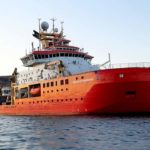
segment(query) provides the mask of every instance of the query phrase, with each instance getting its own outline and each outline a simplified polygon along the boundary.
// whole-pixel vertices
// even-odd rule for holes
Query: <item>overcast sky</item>
[[[54,17],[57,18],[56,25],[60,29],[60,22],[64,20],[64,32],[67,38],[72,40],[71,45],[80,46],[78,47],[82,48],[90,54],[95,57],[92,62],[95,64],[100,64],[106,61],[108,52],[112,53],[111,54],[112,63],[146,62],[150,62],[150,0],[1,0],[0,3],[0,64],[0,75],[7,75],[12,73],[15,67],[17,67],[18,71],[23,69],[22,63],[19,58],[24,57],[26,49],[29,53],[31,50],[31,44],[32,40],[38,47],[36,40],[32,36],[32,30],[38,30],[38,18],[42,18],[43,21],[48,21],[51,28],[52,22],[49,20]]]

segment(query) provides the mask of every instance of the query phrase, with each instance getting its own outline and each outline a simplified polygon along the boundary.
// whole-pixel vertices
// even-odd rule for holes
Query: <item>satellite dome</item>
[[[49,24],[45,21],[41,23],[41,28],[45,31],[47,31],[48,27],[49,29]]]

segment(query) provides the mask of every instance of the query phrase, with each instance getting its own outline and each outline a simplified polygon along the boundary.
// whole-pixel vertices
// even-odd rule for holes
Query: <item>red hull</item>
[[[7,115],[66,115],[83,114],[87,114],[118,113],[137,113],[150,112],[150,68],[126,68],[122,69],[111,69],[92,72],[76,75],[68,77],[69,81],[69,85],[60,86],[54,87],[53,92],[51,94],[52,88],[42,88],[41,91],[42,95],[39,97],[26,98],[20,99],[16,99],[13,105],[0,105],[0,114]],[[81,78],[81,76],[84,76],[84,79],[76,80],[74,78]],[[46,94],[45,95],[46,90],[51,90]],[[62,80],[62,78],[56,80]]]

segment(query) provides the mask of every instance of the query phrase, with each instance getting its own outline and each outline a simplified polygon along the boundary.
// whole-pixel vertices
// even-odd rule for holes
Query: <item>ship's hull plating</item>
[[[58,85],[54,87],[45,88],[41,87],[41,96],[20,99],[16,99],[13,105],[0,105],[0,114],[5,115],[65,115],[98,114],[126,113],[139,113],[150,112],[150,68],[126,68],[122,69],[112,69],[96,71],[72,76],[64,78],[69,80],[69,85]],[[63,78],[53,79],[59,81],[63,79]],[[45,82],[43,81],[41,85]]]

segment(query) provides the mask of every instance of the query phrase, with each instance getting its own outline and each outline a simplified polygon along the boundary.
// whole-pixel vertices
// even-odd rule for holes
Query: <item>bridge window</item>
[[[60,56],[64,56],[64,53],[60,53]]]
[[[35,59],[38,59],[38,57],[39,56],[35,55]]]
[[[40,55],[43,57],[41,58],[45,58],[44,55]]]
[[[41,55],[38,55],[38,58],[41,59]]]
[[[53,54],[53,57],[56,57],[56,54]]]

